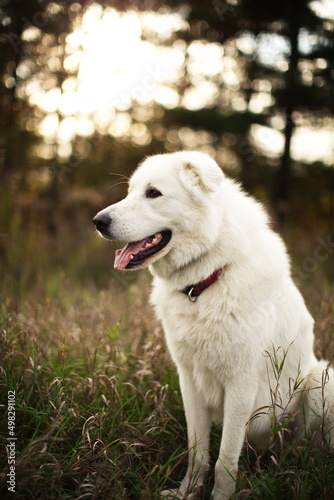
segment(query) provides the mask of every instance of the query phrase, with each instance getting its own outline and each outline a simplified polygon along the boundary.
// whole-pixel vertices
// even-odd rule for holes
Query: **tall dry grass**
[[[124,276],[112,271],[113,248],[93,236],[90,229],[84,227],[74,236],[66,228],[56,242],[54,238],[37,239],[37,231],[25,239],[19,229],[11,235],[1,267],[2,282],[1,299],[1,381],[0,388],[2,407],[0,422],[2,451],[6,450],[8,425],[7,398],[9,389],[16,392],[15,434],[16,438],[16,499],[85,499],[146,500],[158,498],[158,492],[163,488],[175,486],[184,474],[186,463],[186,430],[177,376],[165,347],[163,332],[154,318],[148,302],[150,279],[146,272]],[[284,446],[273,448],[262,457],[257,457],[250,447],[246,447],[241,462],[236,498],[328,500],[334,497],[334,462],[325,446],[314,448],[310,443],[298,444],[292,441]],[[328,268],[332,263],[327,259],[304,279],[296,276],[316,321],[316,353],[330,359],[334,358],[334,285],[330,282]],[[313,255],[314,239],[308,239],[308,246],[294,247],[294,268],[297,272],[306,255]],[[8,459],[2,452],[1,498],[13,497],[7,487]],[[212,462],[218,454],[220,430],[214,429],[212,435]],[[212,480],[211,472],[199,498],[208,499]]]

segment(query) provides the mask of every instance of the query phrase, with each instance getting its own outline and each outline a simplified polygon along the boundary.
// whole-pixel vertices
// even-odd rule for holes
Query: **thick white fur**
[[[270,438],[270,424],[273,418],[283,418],[296,411],[301,436],[311,434],[319,423],[323,424],[328,441],[333,434],[334,377],[326,362],[318,362],[313,353],[313,321],[298,290],[291,279],[289,261],[284,244],[279,236],[270,229],[267,216],[261,205],[244,193],[236,183],[225,177],[213,159],[200,152],[179,152],[149,158],[136,170],[130,181],[129,194],[123,201],[107,208],[102,212],[111,216],[110,234],[113,238],[125,241],[136,241],[165,229],[172,230],[172,238],[167,247],[149,261],[153,282],[152,302],[163,325],[169,350],[178,370],[187,423],[189,447],[189,464],[187,472],[178,490],[166,491],[161,494],[175,498],[193,498],[196,490],[202,483],[209,464],[209,436],[212,419],[218,420],[223,427],[219,457],[215,467],[214,500],[229,498],[234,491],[239,457],[246,437],[254,447],[261,450],[268,445]],[[193,303],[179,290],[206,278],[217,269],[227,265],[225,273]],[[158,189],[164,195],[155,199],[145,198],[147,187]],[[284,358],[283,369],[279,374],[277,368]]]

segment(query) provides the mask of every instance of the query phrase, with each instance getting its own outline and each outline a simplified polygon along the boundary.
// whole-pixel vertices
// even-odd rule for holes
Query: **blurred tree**
[[[34,134],[33,128],[27,124],[29,108],[22,100],[22,89],[27,79],[39,72],[44,72],[46,86],[47,73],[51,74],[51,68],[49,68],[41,50],[41,44],[47,50],[51,50],[51,45],[55,46],[59,44],[59,38],[64,31],[68,31],[70,18],[62,3],[66,5],[68,2],[55,3],[47,0],[0,0],[0,70],[2,77],[0,90],[2,115],[1,125],[1,147],[3,151],[0,169],[8,180],[11,173],[15,172],[16,177],[20,174],[24,180],[27,166],[23,163],[27,156],[27,152]],[[57,76],[54,70],[52,76]]]
[[[38,178],[38,172],[42,165],[40,159],[32,153],[32,149],[40,140],[36,132],[36,125],[40,115],[34,104],[34,94],[42,89],[60,88],[65,76],[63,61],[64,51],[64,35],[69,31],[74,13],[71,8],[72,2],[53,2],[49,0],[0,0],[0,70],[2,77],[0,87],[0,107],[2,111],[0,122],[0,173],[3,180],[1,198],[6,205],[1,212],[4,227],[8,224],[6,220],[8,212],[12,211],[13,194],[27,189],[29,175],[33,172],[33,178]],[[57,200],[57,191],[58,177],[53,175],[49,187],[49,205],[54,207]],[[54,230],[53,217],[49,218],[49,229]],[[25,207],[28,200],[27,195],[23,204]]]
[[[304,121],[316,123],[320,116],[329,116],[334,110],[334,76],[332,71],[334,54],[334,38],[333,23],[317,14],[315,3],[308,0],[282,1],[278,3],[270,3],[263,0],[246,0],[239,3],[244,12],[243,16],[249,20],[250,24],[247,29],[255,41],[265,33],[271,36],[271,43],[275,43],[275,36],[287,41],[287,50],[285,56],[287,64],[279,67],[273,63],[260,61],[255,52],[256,64],[252,69],[253,76],[271,80],[273,68],[282,73],[285,86],[273,88],[274,102],[270,114],[281,114],[284,118],[285,123],[284,134],[285,138],[283,154],[281,158],[276,188],[274,193],[281,221],[288,207],[288,193],[292,170],[291,147],[291,141],[297,118],[296,114],[297,110]],[[304,71],[305,66],[309,68],[308,74]]]
[[[279,2],[269,2],[265,0],[215,0],[209,4],[196,0],[191,0],[191,10],[188,17],[191,28],[185,39],[188,43],[199,38],[213,42],[218,42],[237,57],[244,57],[239,63],[243,68],[244,78],[240,83],[239,91],[248,105],[247,111],[242,113],[237,109],[227,114],[220,106],[204,111],[190,112],[184,109],[168,112],[171,121],[175,120],[194,126],[205,123],[205,127],[219,133],[226,131],[240,134],[235,150],[248,164],[254,159],[253,148],[249,143],[249,132],[252,124],[259,123],[272,127],[275,118],[284,123],[284,146],[272,193],[279,219],[283,221],[288,208],[289,188],[292,173],[291,142],[297,118],[300,124],[315,125],[331,115],[334,111],[334,21],[319,10],[319,3],[306,0],[283,0]],[[262,110],[257,110],[253,103],[261,95],[267,94],[267,103]],[[220,92],[224,92],[223,83]]]

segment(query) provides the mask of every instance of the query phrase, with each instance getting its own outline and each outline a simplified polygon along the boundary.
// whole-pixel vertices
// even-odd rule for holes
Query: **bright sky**
[[[139,145],[149,144],[151,137],[151,132],[145,122],[151,118],[150,110],[154,101],[170,109],[180,105],[193,110],[213,105],[221,98],[218,83],[233,96],[232,107],[240,112],[247,109],[247,104],[242,93],[238,91],[242,76],[242,69],[234,58],[228,54],[220,44],[195,41],[187,48],[186,43],[178,39],[171,45],[172,36],[178,29],[187,29],[187,23],[179,12],[158,14],[150,12],[137,13],[129,11],[122,13],[110,8],[104,10],[100,5],[93,4],[86,11],[81,22],[77,22],[66,40],[64,67],[71,75],[62,83],[62,89],[56,88],[36,90],[32,83],[28,94],[30,102],[36,105],[47,114],[40,124],[39,131],[45,138],[46,143],[58,143],[58,154],[66,158],[71,152],[71,141],[77,135],[90,138],[96,130],[117,137],[130,137],[133,142]],[[306,161],[322,160],[329,164],[333,162],[334,130],[330,127],[325,129],[297,128],[293,139],[292,154],[295,159]],[[269,156],[280,156],[283,146],[283,137],[280,127],[275,128],[253,126],[251,134],[257,147]],[[264,34],[261,41],[257,40],[258,56],[264,64],[274,62],[279,69],[285,70],[286,62],[284,55],[290,50],[283,37],[268,40]],[[270,82],[261,81],[248,106],[252,112],[262,112],[272,104]],[[245,34],[238,41],[238,48],[246,53],[253,50],[254,39]],[[142,123],[133,123],[128,111],[135,100],[141,109]],[[190,85],[180,97],[176,87],[185,73],[185,62]],[[46,156],[51,153],[44,148],[40,153]],[[51,58],[50,64],[57,65],[57,58]],[[144,39],[146,34],[151,43]],[[34,36],[32,32],[25,35]]]
[[[315,162],[320,161],[329,166],[333,165],[334,151],[334,119],[330,125],[320,128],[301,126],[296,128],[292,139],[291,148],[291,156],[294,160],[303,162],[307,164],[311,164]],[[254,125],[250,128],[253,139],[253,145],[267,156],[273,158],[279,158],[283,152],[284,144],[283,132],[271,128],[258,125]]]

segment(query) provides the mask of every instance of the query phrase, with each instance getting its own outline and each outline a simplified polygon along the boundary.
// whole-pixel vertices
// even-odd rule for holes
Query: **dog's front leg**
[[[204,403],[203,396],[197,390],[195,386],[190,373],[185,369],[179,369],[180,385],[184,406],[187,425],[188,443],[188,448],[189,452],[188,459],[188,466],[186,474],[180,485],[179,489],[175,490],[166,490],[161,493],[162,496],[173,498],[178,498],[190,500],[195,498],[200,487],[209,468],[209,445],[211,422],[211,415],[209,410]]]
[[[188,469],[185,477],[181,485],[197,487],[201,485],[206,474],[209,468],[209,445],[211,422],[211,414],[204,401],[203,395],[199,394],[195,386],[191,376],[186,370],[179,371],[181,391],[184,405],[187,425],[188,445],[189,454],[188,459]]]
[[[215,482],[212,497],[213,500],[225,500],[231,497],[235,490],[236,480],[238,469],[238,463],[244,441],[245,440],[246,426],[253,409],[256,393],[256,384],[249,379],[236,377],[235,384],[228,384],[225,391],[224,408],[224,418],[222,438],[219,455],[218,459],[215,466]]]

